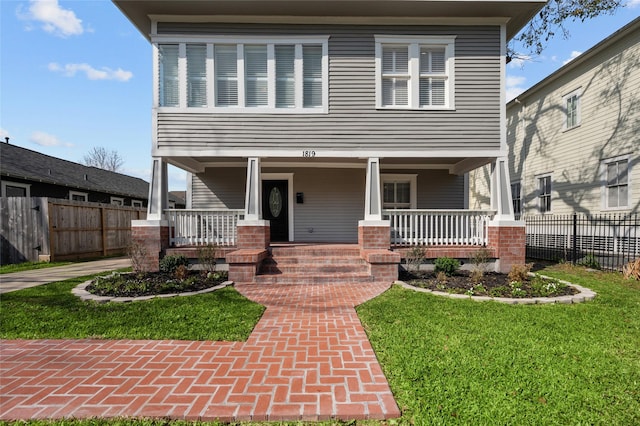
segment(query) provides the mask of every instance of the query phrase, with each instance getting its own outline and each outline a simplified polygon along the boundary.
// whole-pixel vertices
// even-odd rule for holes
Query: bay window
[[[160,42],[171,38],[167,36],[157,36],[157,61],[156,78],[158,95],[155,103],[158,107],[183,109],[196,107],[229,112],[281,112],[326,113],[328,109],[328,37],[303,37],[298,40],[287,38],[264,39],[242,38],[236,43],[229,43],[227,39],[211,37],[190,38],[183,41],[166,43]]]
[[[405,109],[454,109],[454,36],[411,37],[385,36],[376,36],[376,102],[378,108]]]

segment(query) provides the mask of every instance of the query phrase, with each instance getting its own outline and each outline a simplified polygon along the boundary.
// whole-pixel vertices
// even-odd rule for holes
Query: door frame
[[[288,199],[288,241],[293,243],[294,239],[294,203],[293,180],[294,173],[261,173],[261,193],[262,191],[262,183],[265,181],[287,181],[288,191],[287,197]]]

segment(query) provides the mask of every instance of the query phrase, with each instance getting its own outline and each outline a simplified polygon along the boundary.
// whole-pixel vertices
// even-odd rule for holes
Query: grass
[[[593,302],[573,305],[507,305],[499,303],[453,300],[394,287],[383,295],[359,307],[358,311],[403,414],[401,423],[424,424],[618,424],[623,425],[640,424],[640,282],[624,280],[619,274],[589,272],[582,268],[561,265],[545,269],[541,273],[591,288],[599,294]]]
[[[193,340],[237,341],[246,340],[265,309],[241,295],[234,289],[229,287],[210,293],[195,296],[158,299],[128,303],[107,303],[83,302],[71,293],[71,289],[93,276],[86,276],[3,294],[1,303],[2,319],[0,323],[0,339],[60,339],[64,338],[77,339],[88,338],[111,339],[170,339]]]
[[[29,270],[40,269],[54,267],[67,265],[73,262],[22,262],[24,263],[6,265],[0,266],[0,275],[9,273],[26,271]]]

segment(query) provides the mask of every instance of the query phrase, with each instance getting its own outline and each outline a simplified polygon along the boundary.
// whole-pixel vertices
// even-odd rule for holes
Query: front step
[[[277,246],[271,248],[271,256],[263,261],[255,278],[255,282],[261,284],[317,284],[340,283],[363,283],[373,281],[368,263],[361,258],[359,246],[355,245],[305,245],[301,246]]]

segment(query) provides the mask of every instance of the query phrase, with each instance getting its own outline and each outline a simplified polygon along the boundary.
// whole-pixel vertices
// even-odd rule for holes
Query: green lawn
[[[263,307],[246,299],[234,289],[229,287],[210,293],[195,296],[155,299],[141,302],[100,304],[93,302],[83,302],[71,293],[71,289],[92,277],[84,277],[2,294],[1,301],[0,339],[77,338],[142,339],[163,339],[241,341],[246,340],[263,312]]]
[[[640,283],[625,280],[618,274],[588,272],[582,268],[560,265],[544,269],[543,273],[594,289],[599,294],[593,302],[573,305],[508,305],[499,303],[456,300],[415,292],[396,286],[381,296],[359,307],[358,311],[403,414],[402,423],[429,424],[506,424],[523,425],[608,424],[627,425],[640,424]]]

